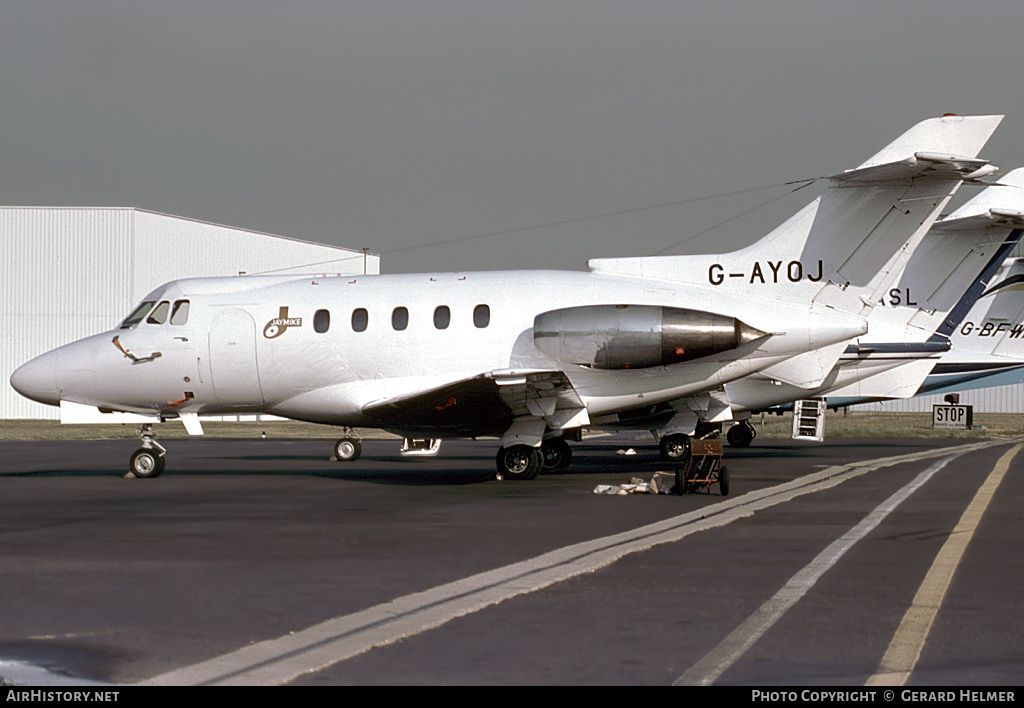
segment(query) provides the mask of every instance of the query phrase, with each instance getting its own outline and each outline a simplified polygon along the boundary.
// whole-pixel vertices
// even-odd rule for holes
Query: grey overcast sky
[[[781,188],[594,219],[578,219],[828,174],[856,166],[919,120],[944,113],[1008,115],[982,156],[1007,169],[1024,165],[1024,4],[1017,0],[765,0],[673,1],[651,0],[431,0],[303,1],[6,0],[0,7],[0,204],[131,206],[313,241],[380,252],[383,272],[551,267],[582,269],[590,257],[648,255],[690,239],[670,253],[732,250],[767,232],[813,197],[812,187],[704,234],[713,225],[789,191]],[[515,232],[426,248],[411,247],[509,230]],[[561,226],[513,231],[566,220]]]

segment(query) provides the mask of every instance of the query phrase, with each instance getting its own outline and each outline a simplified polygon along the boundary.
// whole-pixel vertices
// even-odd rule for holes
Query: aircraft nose
[[[54,350],[39,356],[27,362],[12,373],[10,380],[12,387],[20,394],[32,400],[49,405],[60,405],[60,393],[57,382],[57,366],[58,352]]]

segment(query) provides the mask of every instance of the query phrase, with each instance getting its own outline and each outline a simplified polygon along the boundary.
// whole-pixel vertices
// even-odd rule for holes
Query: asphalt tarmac
[[[494,441],[446,441],[437,458],[401,458],[396,440],[367,441],[357,462],[331,462],[332,440],[173,440],[163,476],[146,480],[123,478],[136,441],[0,442],[0,676],[9,683],[393,685],[414,684],[858,686],[900,680],[908,686],[1018,686],[1024,678],[1024,634],[1019,630],[1024,588],[1024,454],[1004,458],[1020,440],[836,439],[822,444],[758,439],[746,450],[725,449],[731,494],[599,496],[593,489],[672,471],[649,442],[610,437],[576,443],[570,470],[525,482],[495,480]]]

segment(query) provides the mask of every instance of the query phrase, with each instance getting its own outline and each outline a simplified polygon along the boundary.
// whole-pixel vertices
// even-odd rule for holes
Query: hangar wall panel
[[[58,418],[57,408],[37,404],[22,397],[9,386],[9,375],[23,362],[58,346],[114,327],[143,296],[164,282],[179,278],[275,272],[358,273],[366,272],[379,274],[379,256],[356,251],[129,208],[77,207],[0,207],[0,312],[4,318],[0,346],[0,418]]]
[[[121,311],[128,294],[128,261],[115,256],[130,247],[130,214],[124,211],[76,209],[5,209],[0,209],[0,261],[3,265],[3,276],[0,285],[0,311],[4,320],[0,360],[3,364],[3,379],[0,394],[0,418],[57,417],[55,410],[20,397],[9,385],[10,374],[21,363],[50,349],[111,327],[113,313]],[[103,272],[103,277],[91,276]]]
[[[1012,384],[972,390],[959,391],[960,403],[974,406],[974,413],[1017,413],[1024,412],[1024,384]],[[898,399],[876,403],[853,406],[850,410],[870,412],[920,412],[931,413],[933,404],[944,404],[943,393],[904,399]]]
[[[183,277],[181,273],[187,273],[188,277],[231,276],[240,274],[330,272],[363,273],[364,257],[363,253],[176,217],[135,210],[135,235],[132,270],[135,280],[133,284],[134,302],[164,282]],[[367,273],[379,273],[379,257],[371,256],[367,259]]]

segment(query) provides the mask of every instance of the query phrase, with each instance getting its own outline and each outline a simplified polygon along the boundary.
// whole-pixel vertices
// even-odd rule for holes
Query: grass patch
[[[0,440],[71,440],[138,439],[139,424],[63,425],[54,420],[0,420]],[[203,421],[204,436],[216,438],[259,438],[263,437],[280,439],[293,438],[309,438],[332,439],[340,437],[340,429],[334,426],[294,421],[230,422],[214,421]],[[189,437],[180,422],[170,421],[153,427],[159,439],[172,439]],[[395,436],[379,430],[369,429],[356,429],[363,439],[400,439]]]
[[[932,428],[932,413],[900,413],[828,411],[825,417],[824,438],[854,437],[863,438],[921,438],[973,438],[1014,437],[1024,435],[1024,414],[974,413],[972,430],[953,430]],[[755,416],[751,419],[759,438],[790,438],[792,430],[792,414],[780,416],[771,415]]]

